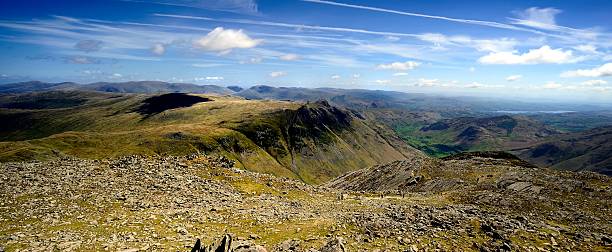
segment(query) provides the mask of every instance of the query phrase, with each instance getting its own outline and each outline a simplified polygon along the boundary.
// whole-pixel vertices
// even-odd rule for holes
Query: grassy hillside
[[[441,157],[465,151],[505,150],[520,147],[528,146],[542,140],[551,135],[560,134],[557,130],[546,126],[536,121],[523,116],[497,116],[481,118],[464,117],[441,120],[433,123],[425,121],[408,120],[401,124],[395,124],[394,126],[399,135],[403,138],[411,145],[433,156]]]
[[[609,175],[612,175],[612,127],[609,126],[592,129],[587,131],[560,135],[524,149],[514,150],[520,157],[540,166],[550,166],[558,169],[575,171],[588,170],[595,171]]]
[[[169,100],[163,96],[140,94],[113,94],[70,91],[4,96],[0,99],[0,120],[6,122],[0,128],[0,161],[10,161],[57,158],[66,155],[87,158],[103,158],[134,154],[157,155],[171,154],[178,155],[193,153],[222,154],[238,161],[238,166],[251,170],[289,177],[299,178],[310,183],[322,182],[348,171],[369,166],[379,162],[390,161],[421,154],[408,146],[383,125],[378,125],[353,112],[336,108],[324,102],[307,104],[279,101],[256,101],[224,96],[184,95]],[[15,107],[16,101],[25,102],[44,98],[49,106],[32,108],[25,103]],[[189,104],[174,102],[192,100]]]

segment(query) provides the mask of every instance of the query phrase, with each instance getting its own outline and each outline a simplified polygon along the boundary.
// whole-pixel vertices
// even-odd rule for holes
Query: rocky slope
[[[100,251],[190,251],[199,237],[203,246],[214,243],[227,234],[231,234],[233,244],[247,244],[257,251],[336,251],[323,249],[340,243],[346,251],[483,251],[509,250],[530,251],[560,250],[569,251],[609,251],[612,247],[611,233],[612,183],[609,177],[592,173],[573,173],[515,166],[505,160],[477,158],[432,162],[436,165],[416,165],[411,161],[393,163],[394,167],[415,171],[415,175],[424,177],[414,184],[397,187],[363,187],[368,191],[342,190],[311,186],[295,180],[251,172],[231,167],[233,162],[226,158],[196,155],[184,157],[166,157],[148,158],[135,156],[97,160],[65,159],[42,162],[1,163],[0,169],[0,251]],[[414,175],[403,173],[406,179]],[[396,188],[405,193],[395,193]]]

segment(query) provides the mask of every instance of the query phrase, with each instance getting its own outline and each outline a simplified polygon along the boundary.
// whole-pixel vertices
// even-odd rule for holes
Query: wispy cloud
[[[607,63],[603,65],[595,68],[589,69],[582,69],[570,71],[565,72],[561,74],[561,77],[597,77],[612,76],[612,63]]]
[[[387,64],[381,64],[377,66],[377,69],[390,70],[402,71],[411,70],[422,64],[420,62],[408,61],[405,62],[395,62]]]
[[[490,21],[477,20],[457,18],[442,16],[410,12],[388,9],[368,6],[342,3],[330,1],[320,0],[301,0],[307,2],[330,5],[373,11],[380,12],[409,16],[425,18],[443,20],[453,22],[485,26],[506,29],[524,31],[544,35],[544,33],[535,30],[527,29],[520,27],[508,24]]]
[[[457,23],[482,26],[524,32],[560,39],[577,43],[582,40],[589,40],[593,41],[600,37],[611,38],[610,34],[604,34],[593,29],[579,29],[557,25],[554,18],[560,11],[554,8],[537,8],[533,7],[517,13],[518,18],[510,18],[511,24],[493,21],[459,18],[396,10],[362,5],[352,4],[323,0],[301,0],[306,2],[336,6],[357,9],[415,17],[447,21]],[[604,41],[603,43],[610,43]]]
[[[283,71],[276,71],[269,73],[269,77],[276,78],[281,77],[287,75],[287,73]]]
[[[190,66],[201,68],[209,68],[213,67],[226,66],[226,64],[216,63],[195,63]]]
[[[535,64],[550,63],[559,64],[576,62],[581,59],[573,57],[573,52],[570,50],[564,51],[561,49],[552,49],[547,45],[540,48],[529,50],[528,52],[521,54],[517,54],[514,52],[494,52],[484,56],[479,59],[479,62],[485,64]]]
[[[581,85],[586,86],[601,86],[607,84],[608,82],[604,80],[594,79],[596,80],[590,80],[582,82]]]
[[[298,60],[300,57],[298,55],[294,54],[285,54],[280,56],[279,55],[279,59],[286,61],[291,61]]]
[[[506,76],[506,81],[513,82],[521,79],[522,77],[522,75],[511,75],[507,77]]]
[[[345,32],[366,34],[386,36],[394,36],[415,37],[419,36],[416,34],[405,33],[389,32],[377,31],[362,29],[357,29],[340,27],[320,26],[297,24],[253,20],[243,19],[223,19],[204,17],[184,15],[165,14],[157,13],[153,15],[164,17],[198,20],[203,20],[220,22],[233,23],[256,25],[267,26],[281,27],[297,29],[302,29],[319,30],[326,31]]]
[[[558,25],[556,21],[556,15],[557,15],[563,12],[559,9],[550,7],[546,8],[531,7],[521,11],[515,12],[518,18],[510,18],[514,24],[545,30],[559,32],[568,34],[578,38],[589,39],[596,39],[600,34],[592,29],[577,29]]]
[[[176,6],[194,8],[205,9],[219,11],[231,12],[245,14],[258,14],[258,6],[255,0],[203,0],[201,1],[185,0],[120,0],[125,2],[144,3],[148,3],[164,5]]]

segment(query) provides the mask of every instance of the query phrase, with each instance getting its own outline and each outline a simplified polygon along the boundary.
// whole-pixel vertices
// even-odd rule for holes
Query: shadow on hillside
[[[157,96],[151,97],[144,100],[142,105],[135,109],[135,113],[136,112],[147,117],[160,113],[167,110],[178,108],[189,107],[197,103],[204,102],[208,102],[213,100],[208,98],[203,97],[190,95],[182,93],[169,93]]]

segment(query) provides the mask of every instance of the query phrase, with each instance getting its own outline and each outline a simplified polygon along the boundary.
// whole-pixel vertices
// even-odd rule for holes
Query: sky
[[[468,95],[550,101],[585,102],[612,102],[612,34],[611,27],[612,1],[494,1],[380,0],[376,1],[330,0],[93,0],[87,1],[3,0],[0,4],[0,83],[36,80],[51,82],[71,81],[81,83],[150,80],[202,84],[250,86],[263,84],[273,86],[359,88],[453,95]]]

